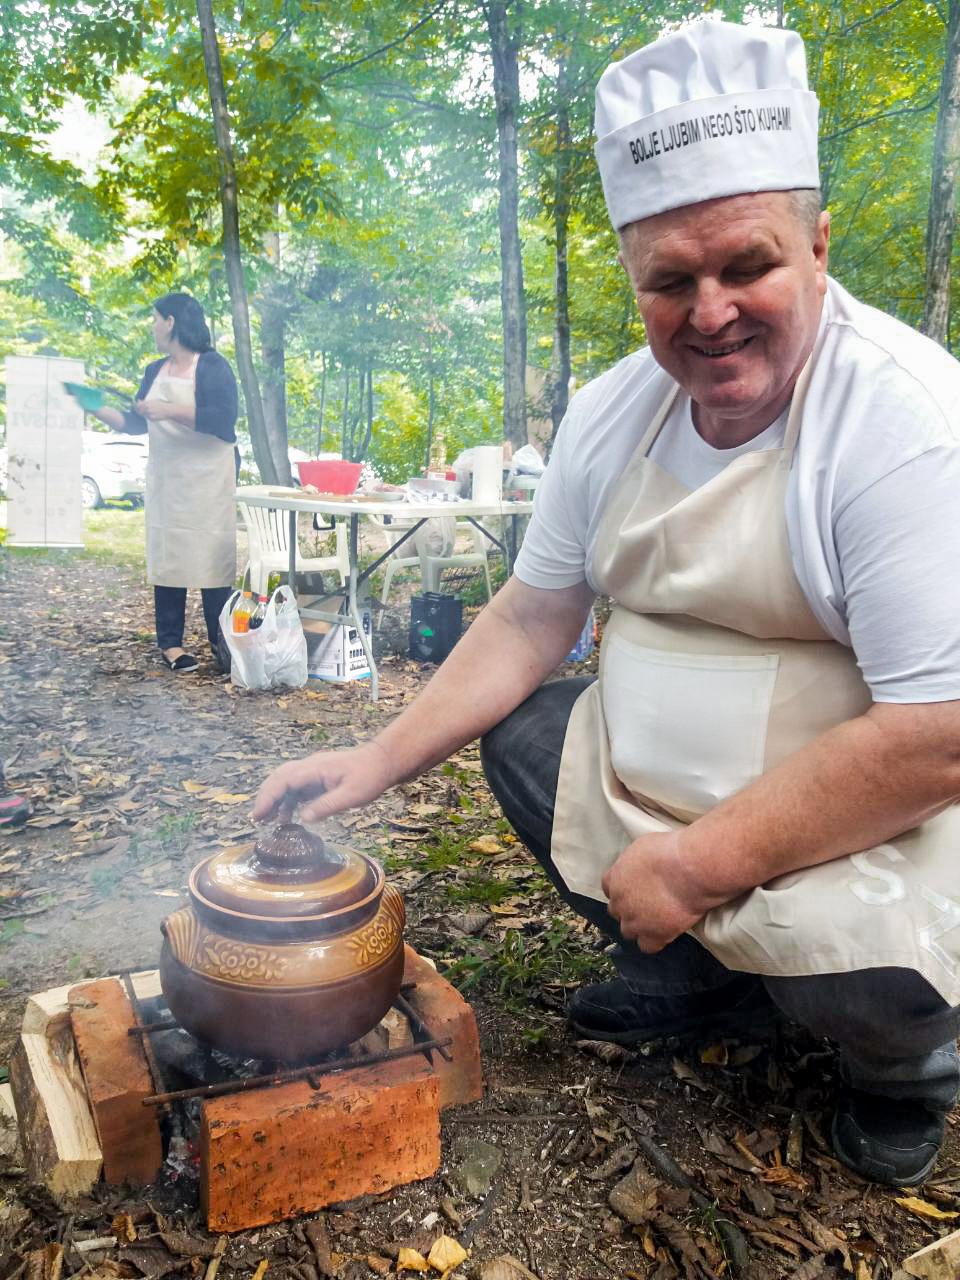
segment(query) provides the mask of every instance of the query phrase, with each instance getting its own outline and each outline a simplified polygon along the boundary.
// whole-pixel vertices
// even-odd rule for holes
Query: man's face
[[[815,232],[800,222],[788,192],[768,192],[715,199],[648,218],[623,229],[621,259],[633,286],[654,358],[694,400],[697,427],[708,443],[727,448],[746,441],[767,426],[787,407],[794,383],[815,341],[826,278],[829,214],[820,213]]]

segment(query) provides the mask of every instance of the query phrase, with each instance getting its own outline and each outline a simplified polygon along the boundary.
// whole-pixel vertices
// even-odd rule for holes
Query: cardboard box
[[[370,677],[370,669],[359,634],[349,619],[345,618],[342,625],[304,618],[303,624],[307,645],[308,679],[342,683]],[[364,630],[369,640],[372,630],[371,611],[366,609],[361,612]]]

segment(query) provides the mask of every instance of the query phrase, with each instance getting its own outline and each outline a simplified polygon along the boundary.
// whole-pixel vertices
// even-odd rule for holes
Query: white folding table
[[[346,585],[329,595],[342,597],[343,605],[337,613],[300,606],[301,617],[339,624],[347,617],[356,629],[370,667],[372,701],[378,700],[379,682],[370,639],[364,629],[357,602],[358,587],[431,517],[448,515],[467,520],[481,531],[486,538],[502,552],[510,572],[518,549],[519,519],[532,513],[533,501],[503,501],[496,503],[477,503],[469,500],[421,502],[392,502],[314,497],[296,492],[286,494],[279,490],[266,492],[260,487],[253,493],[237,489],[237,499],[246,505],[289,512],[289,584],[295,592],[297,547],[297,517],[300,513],[328,517],[331,531],[337,519],[349,520],[349,573]],[[359,524],[361,517],[389,515],[413,522],[391,548],[361,570],[359,564]],[[505,537],[502,542],[482,521],[501,517],[505,523]]]

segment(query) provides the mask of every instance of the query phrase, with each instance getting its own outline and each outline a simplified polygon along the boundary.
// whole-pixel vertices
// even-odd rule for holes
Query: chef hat
[[[709,16],[682,27],[608,67],[596,87],[596,154],[609,213],[616,228],[663,211],[717,197],[751,192],[819,187],[817,149],[818,99],[808,90],[804,46],[800,36],[787,30],[732,24]]]

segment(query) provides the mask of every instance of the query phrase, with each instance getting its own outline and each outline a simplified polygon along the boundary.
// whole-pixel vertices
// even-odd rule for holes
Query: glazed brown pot
[[[189,877],[190,905],[168,917],[161,926],[164,937],[160,963],[161,986],[171,1012],[184,1028],[210,1045],[240,1056],[294,1063],[313,1060],[364,1035],[384,1016],[399,992],[403,966],[404,906],[399,892],[385,881],[381,867],[368,856],[328,843],[290,823],[255,845],[220,852],[198,863]]]

